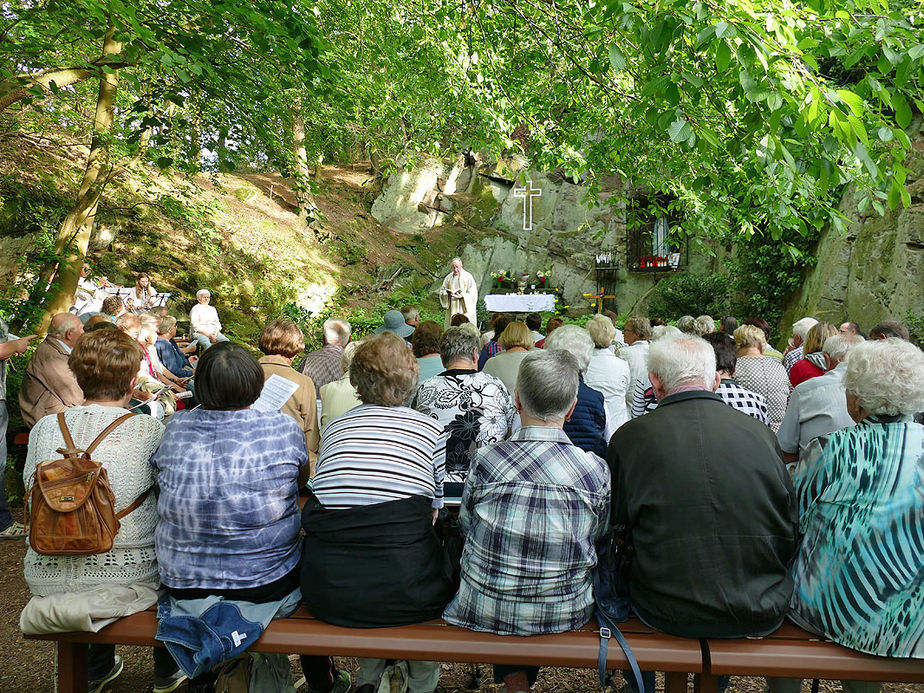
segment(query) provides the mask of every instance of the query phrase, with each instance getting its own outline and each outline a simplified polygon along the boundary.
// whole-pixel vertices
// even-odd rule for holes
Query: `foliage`
[[[721,273],[693,272],[682,272],[670,276],[660,281],[650,295],[648,306],[648,315],[670,319],[675,319],[684,315],[696,316],[703,314],[719,317],[728,314],[731,283],[728,275]]]
[[[917,345],[919,348],[924,349],[924,307],[916,312],[909,309],[904,322],[909,330],[911,342]]]

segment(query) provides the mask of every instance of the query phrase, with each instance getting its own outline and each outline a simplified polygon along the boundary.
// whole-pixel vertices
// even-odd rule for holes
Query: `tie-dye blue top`
[[[304,434],[292,418],[280,412],[265,413],[252,410],[221,411],[199,409],[175,413],[168,424],[161,443],[151,460],[158,472],[160,491],[155,542],[161,581],[174,589],[246,589],[265,585],[279,579],[296,569],[299,561],[299,518],[297,480],[300,467],[307,463]]]
[[[924,658],[924,428],[907,418],[868,418],[856,426],[812,440],[796,470],[795,484],[799,499],[801,528],[804,536],[794,568],[795,588],[791,603],[791,618],[798,624],[853,649],[872,654],[897,657]]]

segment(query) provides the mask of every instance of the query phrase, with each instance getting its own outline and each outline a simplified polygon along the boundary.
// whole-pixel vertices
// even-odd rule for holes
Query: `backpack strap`
[[[625,656],[634,677],[637,693],[650,693],[645,688],[641,672],[636,658],[624,636],[611,618],[601,609],[597,607],[596,612],[599,626],[600,644],[598,655],[598,673],[602,689],[605,692],[607,681],[606,667],[609,641],[610,637],[615,637]]]
[[[149,488],[140,495],[128,506],[114,515],[117,520],[121,520],[139,507],[143,503],[152,490]]]
[[[66,423],[64,411],[57,414],[57,420],[66,446],[57,450],[58,452],[66,457],[73,457],[82,451],[76,447],[70,432]]]
[[[88,457],[91,454],[107,435],[124,422],[136,414],[129,412],[110,423],[89,445],[85,450]],[[63,423],[63,414],[59,414],[59,421]],[[70,437],[68,434],[65,440]]]

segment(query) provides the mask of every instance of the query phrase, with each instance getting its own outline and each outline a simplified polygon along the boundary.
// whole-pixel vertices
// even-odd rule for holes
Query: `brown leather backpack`
[[[91,460],[91,453],[108,434],[134,414],[128,413],[109,424],[84,450],[76,447],[65,421],[64,413],[58,413],[58,421],[66,446],[57,450],[64,458],[38,463],[32,477],[30,509],[28,509],[30,545],[36,553],[47,555],[73,555],[105,553],[112,549],[113,541],[120,528],[120,520],[141,505],[150,491],[145,492],[119,513],[114,512],[114,496],[109,483],[107,471],[102,464]]]

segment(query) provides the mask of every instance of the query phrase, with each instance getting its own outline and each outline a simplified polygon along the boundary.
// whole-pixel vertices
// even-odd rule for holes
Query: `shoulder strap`
[[[621,648],[632,672],[636,687],[637,693],[651,693],[646,691],[641,672],[636,658],[624,636],[614,622],[606,615],[602,609],[596,608],[596,614],[599,626],[600,644],[598,655],[598,673],[602,689],[605,692],[607,681],[606,669],[609,638],[614,637]]]
[[[128,506],[114,515],[117,520],[121,520],[139,507],[143,503],[152,490],[149,488],[140,495]]]
[[[70,457],[69,453],[76,454],[77,449],[66,423],[64,411],[57,414],[57,421],[63,437],[65,445],[64,449],[58,451]]]
[[[89,445],[85,450],[86,454],[89,456],[108,434],[125,421],[136,414],[129,412],[110,423]],[[59,421],[63,422],[63,415],[59,415]],[[69,437],[67,433],[65,440],[67,441]]]

